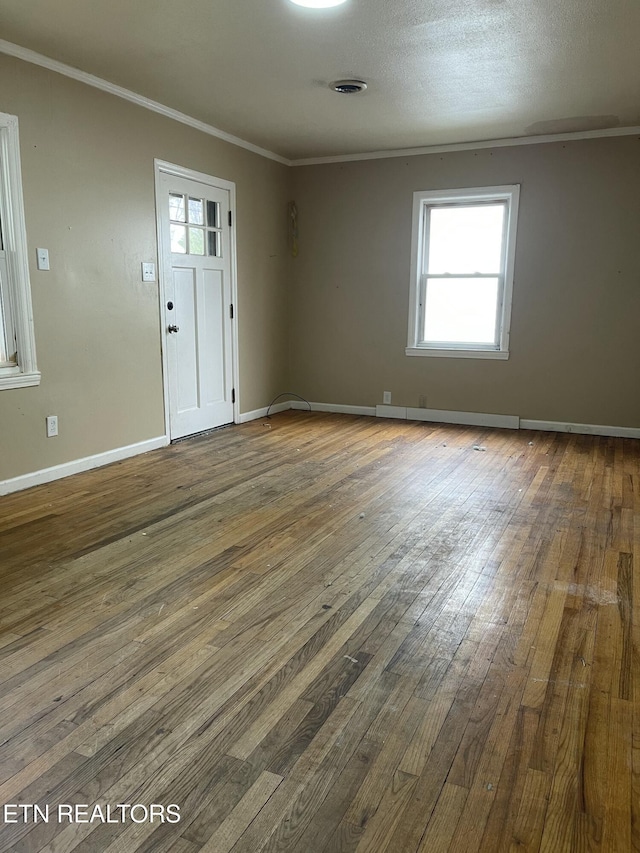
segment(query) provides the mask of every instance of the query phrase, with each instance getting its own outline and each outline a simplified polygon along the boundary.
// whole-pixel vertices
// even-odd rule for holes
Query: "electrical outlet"
[[[391,404],[391,402],[392,396],[390,391],[384,391],[383,394],[383,404]]]
[[[54,437],[58,435],[58,416],[54,415],[46,416],[46,425],[47,437]]]
[[[50,270],[49,251],[45,248],[36,248],[37,258],[37,266],[38,270],[46,271]]]
[[[427,396],[422,394],[419,398],[418,407],[421,408],[427,408]]]
[[[142,270],[142,282],[155,282],[156,278],[155,263],[149,262],[142,262],[141,266]]]

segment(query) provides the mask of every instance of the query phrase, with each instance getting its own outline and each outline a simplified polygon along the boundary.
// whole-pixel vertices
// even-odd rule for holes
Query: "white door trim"
[[[231,259],[231,298],[234,308],[234,319],[232,323],[232,366],[233,386],[235,390],[235,400],[233,404],[233,423],[240,423],[239,351],[238,345],[237,260],[236,225],[236,187],[235,183],[156,158],[154,162],[154,177],[158,262],[160,339],[161,347],[164,405],[165,435],[170,442],[169,396],[168,381],[168,359],[162,330],[165,320],[166,286],[171,274],[171,258],[162,242],[161,212],[159,200],[161,199],[160,179],[162,174],[184,178],[226,190],[229,194],[232,223],[230,231]]]

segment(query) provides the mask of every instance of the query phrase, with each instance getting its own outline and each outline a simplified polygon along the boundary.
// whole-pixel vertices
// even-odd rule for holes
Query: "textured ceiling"
[[[373,0],[352,0],[331,10],[307,10],[283,0],[20,0],[0,0],[0,33],[2,38],[106,79],[291,159],[640,124],[640,4],[632,0]],[[345,76],[367,80],[367,92],[353,97],[328,91],[327,82]]]

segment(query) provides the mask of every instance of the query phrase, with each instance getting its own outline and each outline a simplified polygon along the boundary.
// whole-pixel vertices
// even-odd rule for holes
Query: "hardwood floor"
[[[27,853],[77,851],[207,853],[290,851],[297,853],[496,853],[500,851],[640,851],[639,574],[633,569],[640,545],[640,441],[448,426],[289,411],[0,500],[0,807],[0,850]],[[82,823],[57,820],[58,805],[112,806],[141,804],[137,811]],[[150,804],[180,806],[179,823],[142,820]],[[48,823],[20,805],[50,806]]]

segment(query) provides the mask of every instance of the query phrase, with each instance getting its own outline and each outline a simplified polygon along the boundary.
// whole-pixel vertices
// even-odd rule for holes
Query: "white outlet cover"
[[[50,269],[49,253],[48,249],[44,248],[36,248],[37,256],[37,266],[38,270],[46,271]]]
[[[142,262],[141,266],[142,268],[142,281],[147,282],[155,282],[156,278],[155,263],[149,262]]]

